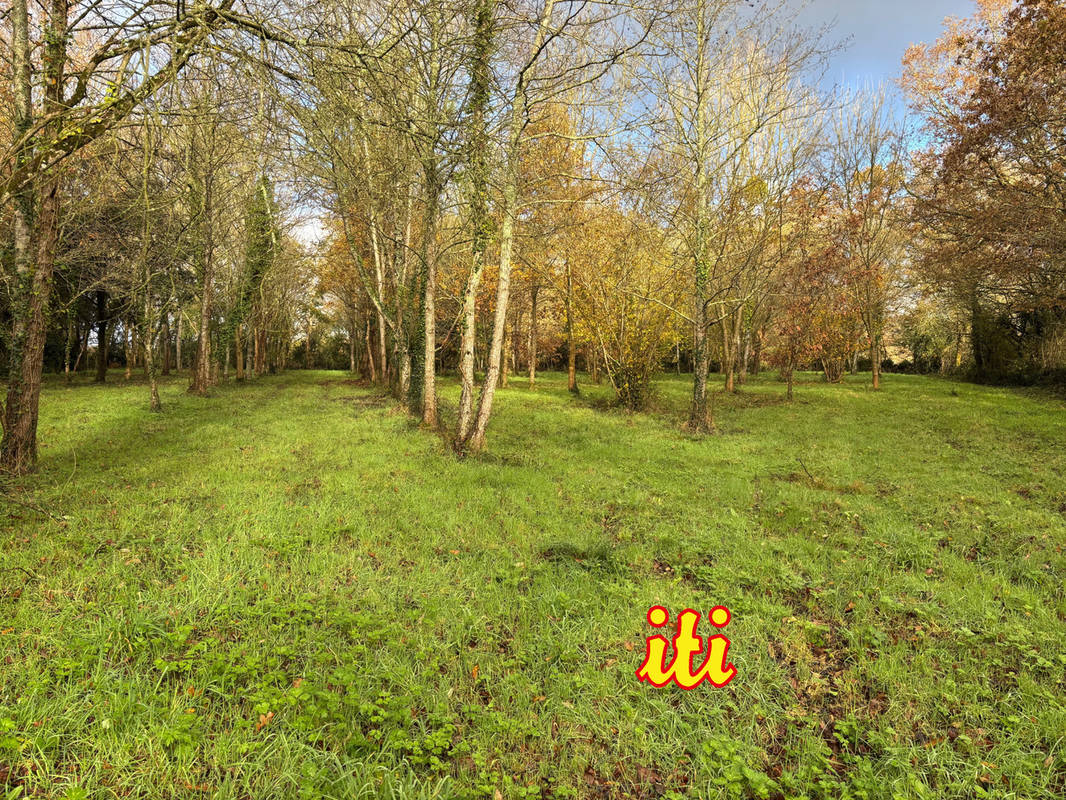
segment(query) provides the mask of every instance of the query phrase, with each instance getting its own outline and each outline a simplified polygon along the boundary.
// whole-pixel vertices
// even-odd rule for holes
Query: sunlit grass
[[[164,414],[150,414],[144,385],[48,384],[42,404],[40,473],[6,490],[22,504],[5,506],[0,539],[0,786],[29,796],[182,798],[523,797],[1061,797],[1066,790],[1066,407],[1050,398],[927,378],[888,375],[882,393],[870,392],[861,375],[829,387],[807,375],[791,405],[769,375],[716,402],[719,435],[697,439],[680,430],[690,386],[685,376],[662,379],[653,411],[635,416],[607,408],[608,388],[587,385],[575,399],[557,373],[501,391],[486,455],[457,461],[443,437],[419,429],[390,400],[338,373],[292,372],[190,398],[180,377],[163,384]],[[736,678],[726,689],[654,690],[636,682],[651,604],[669,608],[729,606]],[[457,399],[455,384],[446,381],[441,402],[446,420]]]

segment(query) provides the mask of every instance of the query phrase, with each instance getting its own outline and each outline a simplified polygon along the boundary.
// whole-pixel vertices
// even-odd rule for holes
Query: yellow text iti
[[[710,636],[704,649],[703,638],[695,633],[701,617],[700,613],[691,609],[685,609],[678,614],[676,632],[670,640],[658,634],[647,637],[645,658],[636,672],[637,678],[659,688],[675,683],[683,689],[690,690],[706,680],[719,689],[728,684],[736,675],[736,669],[728,660],[729,639],[721,633]],[[670,614],[663,606],[653,606],[647,613],[648,623],[655,628],[663,628],[669,622]],[[725,606],[715,606],[707,616],[711,625],[720,630],[730,623],[730,612]],[[699,667],[694,666],[695,656],[706,653]],[[673,658],[667,663],[668,652],[672,645]]]

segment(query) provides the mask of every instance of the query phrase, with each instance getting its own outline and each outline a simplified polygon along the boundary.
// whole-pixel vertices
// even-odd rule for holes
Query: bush
[[[629,411],[640,411],[646,408],[651,397],[651,380],[653,376],[652,370],[643,364],[633,364],[615,367],[611,376],[619,403]]]

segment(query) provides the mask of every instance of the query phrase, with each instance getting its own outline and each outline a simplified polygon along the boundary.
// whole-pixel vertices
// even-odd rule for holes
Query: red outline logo
[[[725,686],[736,676],[737,671],[733,664],[728,662],[730,639],[720,632],[707,639],[705,656],[699,667],[694,667],[694,658],[704,650],[704,639],[695,632],[702,615],[698,612],[687,607],[678,614],[675,635],[669,640],[659,633],[646,637],[646,647],[644,660],[635,672],[638,681],[646,682],[657,688],[663,688],[672,682],[686,690],[692,690],[706,680],[719,689]],[[731,612],[724,606],[714,606],[708,614],[708,620],[715,628],[724,629],[731,621]],[[647,611],[647,621],[654,628],[660,629],[666,626],[671,616],[665,607],[657,605]],[[667,664],[667,651],[672,648],[674,657]]]

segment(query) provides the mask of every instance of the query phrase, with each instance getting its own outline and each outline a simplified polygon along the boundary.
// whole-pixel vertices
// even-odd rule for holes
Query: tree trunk
[[[457,451],[462,452],[472,424],[475,387],[474,367],[476,332],[476,297],[484,265],[484,248],[477,240],[479,235],[475,232],[475,246],[463,300],[462,321],[463,326],[460,347],[460,359],[459,368],[461,389],[455,440],[454,446]]]
[[[127,317],[123,324],[124,334],[124,347],[125,365],[124,380],[129,381],[132,376],[133,360],[132,345],[129,322]]]
[[[468,449],[479,452],[484,446],[486,433],[496,389],[499,380],[510,290],[513,245],[514,215],[517,202],[517,190],[515,176],[511,175],[505,182],[500,237],[499,272],[493,330],[486,373],[482,386],[475,423],[465,444]],[[518,135],[512,133],[512,140]]]
[[[700,291],[697,289],[697,300],[696,324],[694,328],[693,346],[694,374],[693,402],[689,423],[692,430],[702,433],[713,429],[713,421],[709,404],[707,386],[710,362],[706,328],[706,317]]]
[[[565,321],[567,346],[568,391],[575,394],[579,392],[576,369],[576,349],[573,325],[573,289],[571,265],[568,258],[566,266],[566,286]]]
[[[153,316],[154,312],[151,303],[151,293],[145,288],[145,304],[144,315],[146,331],[146,335],[142,337],[142,345],[144,349],[144,362],[150,388],[150,411],[157,412],[162,410],[158,387],[157,361],[153,352],[154,324]]]
[[[208,254],[204,262],[204,283],[202,293],[202,297],[194,374],[188,392],[202,396],[206,393],[211,381],[210,362],[211,351],[210,342],[210,331],[212,288],[212,259]]]
[[[879,333],[871,337],[871,344],[870,349],[872,373],[872,386],[874,390],[880,390],[881,364],[881,337]]]
[[[163,314],[160,343],[162,367],[161,374],[165,376],[169,375],[171,370],[171,355],[170,338],[169,311]]]
[[[8,381],[0,455],[0,467],[16,476],[35,469],[37,456],[36,434],[45,344],[48,326],[48,311],[58,233],[59,199],[59,170],[53,169],[16,191],[13,214],[15,283],[11,307],[12,331],[8,355]],[[29,13],[25,0],[14,0],[10,13],[12,18],[12,72],[14,101],[12,120],[17,139],[28,132],[33,124]],[[63,73],[66,57],[67,0],[53,0],[49,9],[44,58],[44,114],[57,112],[62,106]],[[35,190],[37,199],[36,236],[36,264],[33,255],[33,207]],[[58,135],[54,124],[47,124],[41,132],[46,135]],[[15,162],[23,162],[29,153],[21,148]]]
[[[58,227],[58,178],[53,174],[44,179],[38,210],[37,223],[38,246],[35,269],[29,277],[30,295],[19,303],[16,333],[9,356],[9,374],[2,445],[0,449],[0,467],[17,476],[35,469],[37,456],[36,434],[45,342],[47,334],[48,311]]]
[[[74,324],[74,319],[72,310],[68,310],[67,328],[64,349],[64,380],[68,385],[71,381],[71,356],[73,343],[72,340],[75,335]]]
[[[175,350],[176,348],[176,371],[180,373],[183,367],[182,350],[183,326],[183,314],[179,311],[177,315]]]
[[[369,380],[376,383],[376,375],[371,335],[371,322],[368,314],[365,325],[365,335],[366,353],[369,375]]]
[[[409,286],[412,223],[413,191],[408,187],[402,222],[402,247],[393,249],[392,258],[394,285],[396,289],[393,295],[395,324],[393,332],[393,368],[390,374],[390,385],[395,396],[405,402],[409,401],[412,366],[410,320],[406,313],[407,297],[402,289]]]
[[[109,347],[110,337],[108,312],[108,294],[102,290],[97,290],[96,297],[97,336],[98,341],[95,383],[102,383],[106,382],[109,353]]]
[[[752,345],[752,333],[749,329],[744,337],[740,361],[739,380],[741,384],[745,383],[748,375],[748,366],[750,358]]]
[[[723,362],[722,369],[725,374],[725,391],[733,394],[736,390],[735,378],[740,340],[740,327],[742,320],[743,309],[741,306],[722,320],[723,343]]]
[[[506,163],[502,189],[501,220],[499,239],[499,267],[496,302],[488,364],[479,400],[475,424],[468,438],[467,447],[475,452],[483,449],[500,371],[509,299],[514,239],[514,224],[518,203],[518,164],[521,140],[528,104],[524,79],[519,79],[512,104],[509,135],[505,155]],[[555,0],[545,0],[537,31],[531,44],[531,53],[538,54],[548,33]]]
[[[499,388],[506,388],[508,384],[511,369],[510,368],[513,361],[513,332],[514,324],[509,322],[505,326],[504,338],[502,350],[503,354],[499,383]]]
[[[454,446],[457,452],[464,452],[472,423],[475,386],[474,366],[476,335],[476,299],[485,263],[489,237],[488,192],[488,139],[486,119],[490,97],[490,63],[493,47],[493,20],[494,0],[479,0],[475,9],[474,32],[470,76],[470,196],[472,240],[471,265],[464,294],[462,316],[463,324],[460,348],[460,373],[461,393]]]
[[[79,369],[80,363],[82,358],[85,354],[87,346],[88,330],[86,330],[84,334],[81,332],[80,327],[76,328],[77,332],[78,351],[72,369],[72,371],[75,375]]]
[[[707,45],[703,8],[702,3],[697,10],[696,40],[698,51],[695,67],[695,106],[694,133],[696,141],[696,157],[693,165],[695,173],[695,211],[696,239],[693,257],[695,302],[694,315],[693,352],[694,375],[693,382],[693,400],[688,427],[698,433],[710,432],[714,426],[711,406],[708,399],[707,382],[710,364],[709,342],[708,295],[709,268],[708,259],[710,213],[706,162],[710,154],[710,122],[705,95],[706,91],[704,77]]]
[[[235,377],[237,381],[245,381],[245,374],[244,349],[245,351],[243,334],[244,324],[240,323],[235,326],[234,333],[235,361],[235,365],[236,373]]]
[[[202,283],[201,300],[195,368],[188,391],[193,394],[202,396],[206,394],[211,382],[211,320],[213,308],[213,284],[215,232],[214,227],[213,181],[214,171],[211,164],[207,163],[202,176],[203,181],[200,212],[201,220],[200,262]]]
[[[386,319],[382,308],[375,303],[377,328],[378,362],[380,367],[380,374],[383,382],[388,380],[388,370],[386,332]],[[384,295],[384,280],[381,250],[378,238],[376,215],[372,214],[370,230],[372,243],[372,250],[374,262],[377,297],[381,299]],[[364,138],[364,149],[366,143]]]
[[[266,331],[261,327],[256,329],[255,338],[254,354],[255,370],[257,377],[266,373],[267,343]]]
[[[424,166],[427,203],[422,245],[424,280],[422,307],[422,331],[423,351],[420,365],[422,369],[421,390],[421,420],[423,425],[435,428],[438,424],[438,415],[435,379],[436,373],[436,323],[435,298],[437,263],[437,235],[441,187],[437,164],[433,156]]]
[[[528,335],[527,351],[528,361],[528,372],[529,388],[534,390],[535,384],[537,361],[537,336],[538,304],[539,286],[531,286],[531,314]]]
[[[356,324],[354,320],[350,322],[349,329],[349,372],[354,375],[357,369],[356,360]]]

